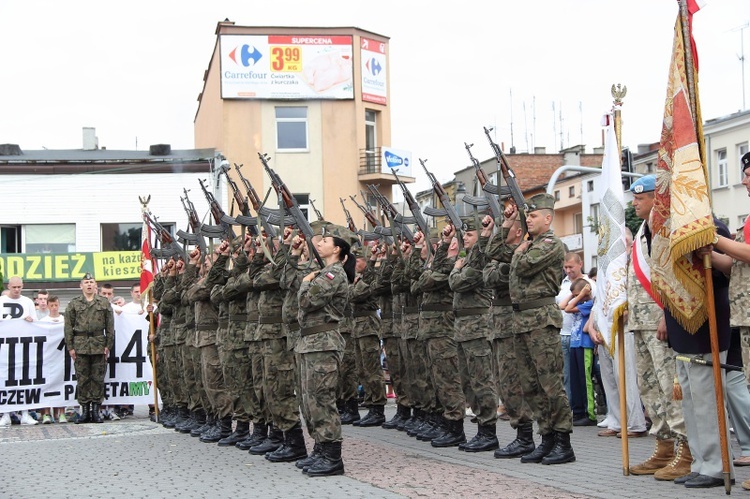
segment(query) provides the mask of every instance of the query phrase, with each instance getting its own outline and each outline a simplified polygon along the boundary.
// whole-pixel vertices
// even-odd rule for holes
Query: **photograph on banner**
[[[63,324],[9,320],[0,322],[0,413],[41,408],[76,406],[76,382],[74,364],[65,345]],[[109,355],[105,377],[105,405],[131,404],[135,405],[154,404],[153,373],[148,353],[148,337],[149,329],[148,314],[124,313],[115,315],[115,348]]]

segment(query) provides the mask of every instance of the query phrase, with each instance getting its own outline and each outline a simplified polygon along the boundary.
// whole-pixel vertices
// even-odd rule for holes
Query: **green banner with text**
[[[114,251],[110,252],[88,252],[53,254],[0,254],[0,274],[6,280],[14,276],[20,276],[26,282],[44,282],[79,281],[88,271],[99,281],[122,280],[139,280],[141,271],[141,253],[137,251]]]

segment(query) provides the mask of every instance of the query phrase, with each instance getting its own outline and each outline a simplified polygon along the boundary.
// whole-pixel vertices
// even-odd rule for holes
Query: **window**
[[[307,127],[307,107],[287,107],[275,107],[277,138],[277,150],[307,150],[308,146]]]
[[[309,194],[293,194],[299,206],[300,210],[304,215],[309,222],[310,220],[310,214],[313,210],[309,202]]]
[[[574,216],[574,232],[575,234],[579,234],[583,232],[583,224],[582,213],[576,213]]]
[[[728,172],[727,153],[725,149],[717,150],[717,187],[724,187],[728,185]]]
[[[365,110],[365,130],[366,134],[365,141],[365,149],[367,170],[369,173],[371,168],[377,168],[377,112],[372,110]]]
[[[101,245],[102,251],[137,251],[141,249],[142,233],[142,223],[125,223],[121,224],[111,223],[101,224]]]
[[[0,253],[22,253],[21,242],[22,241],[21,234],[21,225],[9,225],[7,226],[0,226]]]
[[[599,227],[600,219],[600,206],[598,203],[590,205],[590,213],[589,220],[592,233],[593,232],[597,232]]]
[[[554,194],[555,201],[559,201],[560,199],[560,191],[555,189]]]
[[[587,180],[587,192],[593,192],[594,190],[594,182],[593,180],[589,180],[588,182]]]
[[[24,227],[25,237],[25,253],[68,253],[76,251],[76,237],[75,224],[55,224],[43,225],[27,225]]]
[[[570,186],[569,189],[569,198],[571,198],[575,197],[575,186]]]
[[[647,164],[646,162],[646,173],[649,174],[654,173],[654,165],[652,162],[648,162]]]

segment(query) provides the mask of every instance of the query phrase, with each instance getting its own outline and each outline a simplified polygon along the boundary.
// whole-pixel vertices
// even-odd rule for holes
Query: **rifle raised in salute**
[[[477,159],[473,155],[470,149],[474,144],[465,143],[465,147],[472,163],[475,169],[475,173],[484,193],[484,197],[489,208],[492,217],[496,219],[501,218],[502,220],[503,210],[494,194],[498,192],[498,187],[491,183],[488,178]],[[473,198],[469,200],[465,199],[469,196],[465,196],[464,201],[476,206],[478,205]],[[506,186],[504,191],[508,191]],[[501,193],[503,188],[499,189]]]
[[[234,201],[238,208],[240,214],[235,216],[234,219],[236,222],[244,227],[248,227],[251,234],[253,235],[257,235],[257,222],[255,218],[251,217],[247,196],[243,197],[235,181],[229,175],[229,165],[222,165],[220,168],[220,173],[223,173],[232,192]]]
[[[156,249],[152,252],[153,256],[157,258],[168,259],[172,257],[184,259],[185,255],[184,251],[170,233],[156,218],[149,210],[143,213],[144,219],[156,234],[162,246],[161,250]]]
[[[289,212],[293,216],[297,226],[307,240],[309,252],[315,259],[322,270],[326,265],[318,253],[312,241],[314,236],[313,231],[307,219],[299,207],[297,200],[275,171],[271,169],[268,163],[269,157],[259,152],[258,155],[263,165],[271,180],[271,182],[279,197],[279,201]]]
[[[358,233],[356,226],[350,212],[349,211],[346,207],[344,202],[344,198],[340,198],[340,202],[345,215],[346,220],[348,228],[354,233]]]
[[[450,198],[440,182],[436,178],[426,167],[425,163],[427,160],[418,159],[432,184],[433,190],[438,197],[444,209],[425,207],[424,213],[431,216],[447,216],[454,227],[459,246],[462,247],[463,243],[461,233],[463,223],[460,218],[451,202]]]
[[[376,239],[372,235],[374,234],[377,238],[384,237],[387,244],[392,244],[393,240],[391,236],[383,232],[384,228],[368,205],[367,206],[366,196],[360,191],[366,206],[361,205],[356,199],[356,195],[350,195],[349,197],[362,212],[367,220],[373,228],[373,232],[371,233],[363,231],[363,238],[367,241]],[[379,227],[382,232],[377,232]]]
[[[198,246],[203,255],[207,254],[206,244],[200,231],[201,225],[197,212],[192,202],[188,196],[188,190],[184,188],[183,189],[185,197],[180,197],[183,207],[188,217],[188,223],[192,232],[190,233],[180,230],[177,233],[178,238],[182,239],[187,243]]]
[[[528,230],[526,223],[526,212],[528,208],[517,180],[515,174],[509,165],[507,159],[497,143],[494,142],[490,134],[493,128],[484,127],[484,131],[493,150],[512,199],[518,208],[522,231],[524,236],[527,234]]]
[[[325,221],[320,211],[316,208],[314,204],[314,200],[310,199],[309,202],[317,217],[318,221]]]
[[[388,219],[391,225],[391,230],[393,235],[401,235],[413,243],[414,235],[407,225],[407,218],[400,216],[398,212],[391,202],[380,193],[377,185],[368,184],[367,186],[373,196],[380,205],[384,213]],[[409,219],[413,224],[414,219],[409,217]]]
[[[226,214],[219,203],[211,192],[206,187],[201,178],[199,182],[209,205],[213,217],[216,224],[221,226],[221,237],[226,240],[231,241],[236,237],[232,228],[231,225],[237,222]],[[202,231],[208,235],[213,231],[204,231],[205,225],[202,227]],[[212,235],[209,237],[217,237]]]

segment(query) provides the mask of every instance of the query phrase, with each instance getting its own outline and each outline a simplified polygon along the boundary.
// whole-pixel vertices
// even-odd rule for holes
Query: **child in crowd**
[[[40,319],[39,322],[44,323],[64,323],[64,316],[59,312],[60,306],[59,298],[53,294],[46,297],[48,314]],[[53,417],[60,423],[67,423],[67,419],[64,408],[54,408],[54,413],[51,418],[49,408],[42,409],[42,424],[51,424],[53,421]]]

